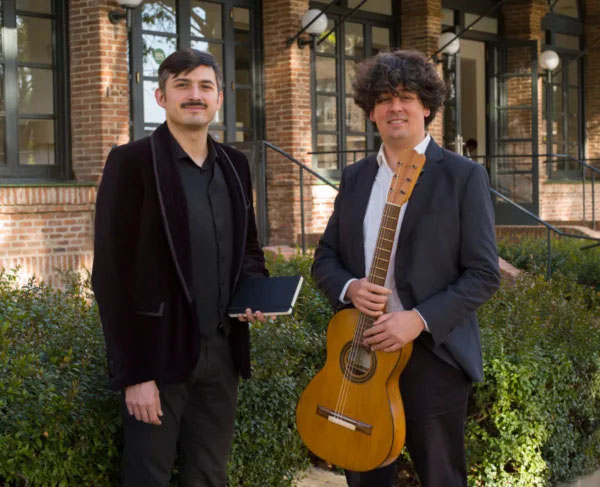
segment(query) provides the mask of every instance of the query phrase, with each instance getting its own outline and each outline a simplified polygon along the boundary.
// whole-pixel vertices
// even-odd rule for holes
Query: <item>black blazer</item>
[[[98,304],[105,337],[109,372],[109,387],[116,389],[150,380],[172,383],[183,381],[191,374],[199,353],[200,334],[193,295],[191,255],[186,199],[171,150],[168,128],[164,123],[149,137],[113,149],[109,154],[97,195],[92,283]],[[252,199],[250,171],[246,157],[235,149],[216,143],[217,158],[230,190],[234,234],[231,283],[234,288],[240,276],[267,276],[262,251],[258,244]],[[232,319],[230,339],[235,362],[239,372],[244,378],[250,375],[248,325]]]
[[[417,309],[427,322],[431,333],[423,332],[418,339],[445,361],[463,370],[473,380],[478,381],[483,379],[482,357],[476,309],[490,297],[498,287],[500,278],[494,226],[494,214],[488,186],[487,174],[483,167],[465,158],[439,147],[432,139],[426,151],[426,164],[408,204],[400,232],[395,265],[395,276],[398,294],[405,309]],[[346,282],[351,278],[363,278],[366,274],[364,252],[363,222],[372,186],[378,170],[376,156],[371,156],[347,167],[343,174],[339,193],[336,199],[333,212],[315,255],[313,274],[318,286],[323,290],[336,310],[343,306],[338,298]]]

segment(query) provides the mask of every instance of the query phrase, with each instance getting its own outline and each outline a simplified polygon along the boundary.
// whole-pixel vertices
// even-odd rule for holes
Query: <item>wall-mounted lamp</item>
[[[539,61],[540,67],[546,71],[547,80],[549,84],[551,81],[551,74],[558,66],[560,62],[560,58],[556,52],[549,49],[542,52],[539,57]]]
[[[437,43],[438,47],[438,52],[449,55],[455,55],[459,51],[460,47],[460,42],[458,38],[454,32],[445,32],[440,35]]]
[[[306,12],[302,17],[301,21],[302,29],[294,36],[286,41],[287,46],[289,47],[297,40],[298,47],[302,48],[307,45],[312,45],[318,36],[322,34],[327,28],[328,20],[324,10],[312,9]],[[308,40],[300,38],[300,35],[305,32],[310,35],[310,39]]]
[[[129,12],[129,10],[137,8],[141,4],[143,0],[118,0],[119,6],[125,10],[120,10],[116,9],[109,12],[109,18],[112,23],[115,24],[119,23],[121,19],[127,19]]]

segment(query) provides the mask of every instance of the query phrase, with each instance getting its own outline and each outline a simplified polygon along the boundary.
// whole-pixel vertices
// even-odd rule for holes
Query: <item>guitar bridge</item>
[[[357,431],[367,435],[371,435],[372,425],[363,422],[338,413],[330,409],[320,405],[317,406],[316,414],[335,424],[353,431]]]

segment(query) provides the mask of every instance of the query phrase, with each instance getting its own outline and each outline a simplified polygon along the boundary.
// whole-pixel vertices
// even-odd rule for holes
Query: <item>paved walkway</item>
[[[313,467],[307,471],[298,475],[298,479],[293,486],[297,487],[347,487],[344,476],[333,472]],[[600,486],[600,469],[593,474],[581,478],[574,482],[559,485],[558,487],[596,487]]]
[[[347,487],[344,476],[327,470],[312,467],[308,471],[298,474],[298,480],[294,483],[295,487]]]

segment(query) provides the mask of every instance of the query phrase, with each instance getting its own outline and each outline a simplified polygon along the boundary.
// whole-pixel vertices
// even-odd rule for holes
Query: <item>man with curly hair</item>
[[[483,379],[482,357],[476,311],[499,287],[499,274],[493,211],[486,172],[480,165],[438,146],[426,130],[444,102],[445,88],[433,65],[418,51],[399,50],[384,52],[359,64],[353,85],[354,99],[376,126],[383,142],[378,153],[349,166],[344,170],[334,210],[315,254],[313,276],[336,310],[351,305],[377,320],[364,334],[364,343],[377,351],[392,352],[413,341],[413,354],[399,380],[406,418],[406,445],[424,487],[458,487],[467,485],[464,442],[464,427],[468,398],[473,382]],[[365,276],[371,264],[382,214],[393,173],[387,162],[397,161],[399,152],[410,148],[426,155],[426,164],[410,199],[401,210],[385,286],[371,284]],[[345,472],[350,487],[393,487],[397,468],[393,464],[370,472]]]

